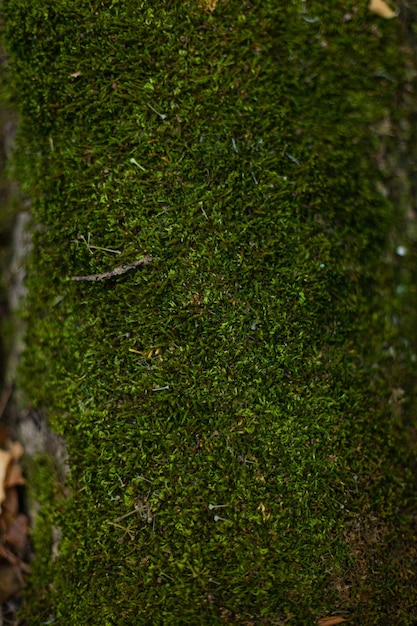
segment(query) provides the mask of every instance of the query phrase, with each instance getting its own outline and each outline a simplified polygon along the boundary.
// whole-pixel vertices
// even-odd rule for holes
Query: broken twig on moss
[[[109,279],[123,274],[142,265],[146,265],[150,263],[152,259],[152,257],[148,255],[142,258],[125,265],[119,266],[107,272],[96,274],[77,276],[73,276],[72,279],[74,281],[92,281],[92,282]]]

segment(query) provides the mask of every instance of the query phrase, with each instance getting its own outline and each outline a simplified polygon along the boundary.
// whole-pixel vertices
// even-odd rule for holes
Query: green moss
[[[37,512],[36,521],[31,530],[31,541],[36,547],[36,557],[31,564],[31,574],[27,579],[27,587],[25,591],[25,610],[27,619],[36,614],[39,624],[54,617],[49,608],[49,598],[50,590],[54,583],[55,568],[53,555],[56,550],[56,543],[59,531],[59,518],[57,514],[56,506],[63,496],[62,484],[59,480],[54,460],[46,454],[42,453],[32,459],[25,456],[25,474],[28,478],[27,483],[27,498],[32,504],[37,503]]]
[[[343,613],[359,623],[398,623],[397,597],[417,599],[405,577],[389,565],[397,537],[409,527],[401,505],[411,487],[409,453],[388,400],[412,365],[410,352],[398,347],[404,367],[399,373],[389,348],[401,343],[390,321],[390,269],[382,260],[395,219],[393,208],[377,189],[376,155],[384,140],[373,128],[393,106],[403,80],[395,23],[380,22],[364,9],[340,3],[307,7],[318,23],[304,21],[299,3],[219,3],[213,15],[201,11],[194,2],[50,2],[6,0],[5,5],[11,88],[21,115],[17,168],[23,189],[31,195],[38,228],[29,267],[28,342],[21,378],[35,406],[48,408],[50,424],[69,442],[71,497],[45,506],[63,528],[63,539],[43,612],[54,613],[58,624],[81,624],[314,623],[319,616]],[[103,272],[147,254],[153,257],[151,265],[108,282],[73,283],[70,276]]]

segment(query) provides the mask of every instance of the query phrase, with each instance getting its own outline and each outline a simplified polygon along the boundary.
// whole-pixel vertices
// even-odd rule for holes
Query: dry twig
[[[125,265],[119,266],[110,271],[98,274],[87,275],[83,276],[73,276],[72,279],[74,281],[90,281],[95,282],[97,281],[109,279],[123,274],[142,265],[146,265],[150,263],[152,259],[152,257],[148,255],[144,257],[131,263]]]

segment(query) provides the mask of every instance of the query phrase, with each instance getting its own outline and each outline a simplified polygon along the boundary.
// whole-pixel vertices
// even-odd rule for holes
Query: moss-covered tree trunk
[[[28,265],[27,348],[20,378],[32,403],[68,441],[70,460],[69,497],[64,497],[41,461],[34,474],[43,506],[35,530],[37,558],[23,610],[32,625],[51,619],[60,624],[314,624],[327,615],[348,619],[350,624],[413,624],[416,613],[415,552],[411,547],[412,454],[403,427],[413,353],[404,336],[405,321],[395,291],[410,256],[395,255],[399,210],[388,198],[395,130],[406,115],[400,94],[413,88],[403,53],[399,51],[400,27],[369,12],[365,2],[240,1],[167,1],[3,0],[10,67],[7,87],[21,114],[16,166],[23,190],[33,199],[34,250]],[[105,273],[146,256],[152,256],[150,264],[105,280],[74,282],[70,277]],[[48,554],[52,524],[63,529],[57,561]]]

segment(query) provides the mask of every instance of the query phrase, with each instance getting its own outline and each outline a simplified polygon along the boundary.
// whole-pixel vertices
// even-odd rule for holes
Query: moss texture
[[[54,619],[56,624],[313,624],[323,616],[341,615],[354,624],[414,624],[416,615],[415,556],[412,547],[412,455],[404,428],[404,389],[412,366],[412,350],[392,321],[395,268],[387,256],[397,213],[378,187],[377,155],[387,149],[382,120],[402,116],[397,97],[406,79],[397,23],[382,21],[357,2],[218,2],[213,13],[187,1],[4,0],[5,38],[9,60],[8,93],[21,114],[15,166],[23,191],[31,196],[37,225],[29,271],[27,351],[20,376],[32,403],[68,441],[71,471],[69,499],[49,486],[43,497],[43,522],[63,528],[58,561],[44,555],[50,541],[42,530],[43,551],[31,581],[23,611],[31,625]],[[106,282],[74,283],[70,276],[107,271],[150,253],[151,264]]]

